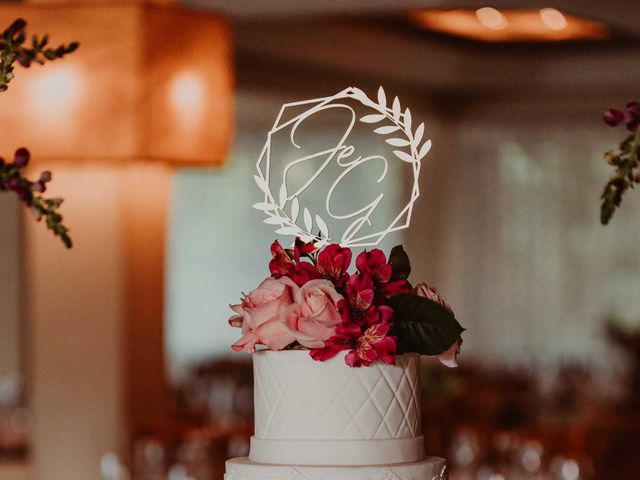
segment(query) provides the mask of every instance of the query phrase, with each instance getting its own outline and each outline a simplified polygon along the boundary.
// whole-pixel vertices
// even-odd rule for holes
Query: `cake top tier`
[[[324,362],[316,362],[304,351],[289,350],[282,352],[262,351],[254,354],[255,394],[255,435],[251,441],[250,459],[259,463],[309,465],[362,465],[395,464],[419,461],[424,458],[424,448],[421,430],[419,357],[416,353],[397,356],[395,365],[378,362],[367,368],[352,368],[344,363],[344,353]]]
[[[254,354],[255,394],[255,437],[264,439],[315,440],[346,440],[411,438],[420,435],[419,355],[415,354],[400,355],[396,359],[396,366],[377,362],[369,368],[353,369],[344,363],[343,354],[325,362],[315,362],[306,351],[292,350],[280,352],[262,351]]]

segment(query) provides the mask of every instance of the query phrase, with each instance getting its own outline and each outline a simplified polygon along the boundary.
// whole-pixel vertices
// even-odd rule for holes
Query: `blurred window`
[[[605,227],[599,223],[600,193],[612,170],[603,160],[604,152],[616,146],[625,134],[622,130],[613,131],[598,121],[591,123],[554,120],[545,123],[470,121],[462,125],[458,137],[460,147],[457,222],[458,264],[464,265],[459,279],[459,296],[470,333],[465,346],[469,355],[494,363],[549,366],[575,361],[596,367],[615,367],[616,360],[604,334],[605,317],[612,316],[629,325],[640,326],[640,198],[636,191],[630,191],[611,223]]]

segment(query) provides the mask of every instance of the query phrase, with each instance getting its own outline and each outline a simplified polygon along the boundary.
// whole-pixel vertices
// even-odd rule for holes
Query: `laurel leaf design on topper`
[[[307,242],[314,241],[319,248],[334,241],[346,247],[364,247],[378,245],[389,233],[409,227],[414,203],[419,195],[418,179],[422,160],[431,149],[431,139],[425,139],[425,125],[421,122],[414,130],[412,115],[408,107],[403,110],[399,99],[395,96],[389,107],[386,93],[383,87],[379,88],[376,101],[369,98],[361,89],[350,87],[332,96],[284,104],[281,109],[268,136],[256,166],[257,173],[254,177],[255,183],[264,195],[264,200],[252,206],[265,214],[264,223],[277,226],[276,233],[288,236],[297,236]],[[311,159],[317,159],[319,154],[308,155],[292,161],[284,167],[280,185],[272,191],[271,186],[271,140],[274,135],[290,127],[289,139],[294,148],[301,149],[294,139],[297,127],[308,118],[322,111],[338,107],[349,111],[357,119],[355,110],[343,101],[354,101],[373,111],[359,117],[359,122],[372,125],[374,134],[385,136],[385,143],[396,148],[392,153],[397,159],[410,165],[413,175],[413,186],[408,202],[386,228],[367,234],[359,234],[365,225],[372,227],[371,216],[385,195],[381,192],[376,199],[356,211],[339,215],[332,212],[330,205],[333,193],[348,173],[374,159],[384,161],[384,171],[377,181],[381,182],[388,173],[388,162],[383,156],[355,157],[355,147],[344,144],[353,126],[353,121],[341,142],[334,149],[319,153],[327,155],[320,167],[303,186],[296,191],[290,192],[287,185],[287,174],[294,166]],[[330,187],[325,199],[325,214],[309,206],[301,205],[299,197],[317,178],[331,162],[344,169]],[[350,222],[341,235],[331,235],[326,219],[330,218]],[[310,107],[291,118],[284,118],[288,109]]]

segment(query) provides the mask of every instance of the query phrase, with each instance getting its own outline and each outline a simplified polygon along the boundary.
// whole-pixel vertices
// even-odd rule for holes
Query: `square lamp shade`
[[[172,6],[136,4],[47,3],[35,4],[0,3],[0,30],[20,16],[27,21],[27,36],[48,34],[51,46],[78,41],[81,48],[64,58],[25,69],[16,65],[14,78],[6,92],[0,94],[0,151],[7,156],[18,146],[27,146],[39,159],[62,160],[104,159],[109,161],[158,160],[179,164],[220,165],[225,161],[231,140],[233,120],[233,83],[230,27],[225,20],[213,14]]]

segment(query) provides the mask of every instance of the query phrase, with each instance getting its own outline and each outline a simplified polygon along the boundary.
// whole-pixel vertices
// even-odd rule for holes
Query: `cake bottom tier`
[[[226,473],[223,480],[444,480],[448,478],[445,459],[436,457],[430,457],[422,461],[417,462],[387,465],[365,466],[306,466],[276,465],[255,463],[245,457],[232,459],[226,462]]]

